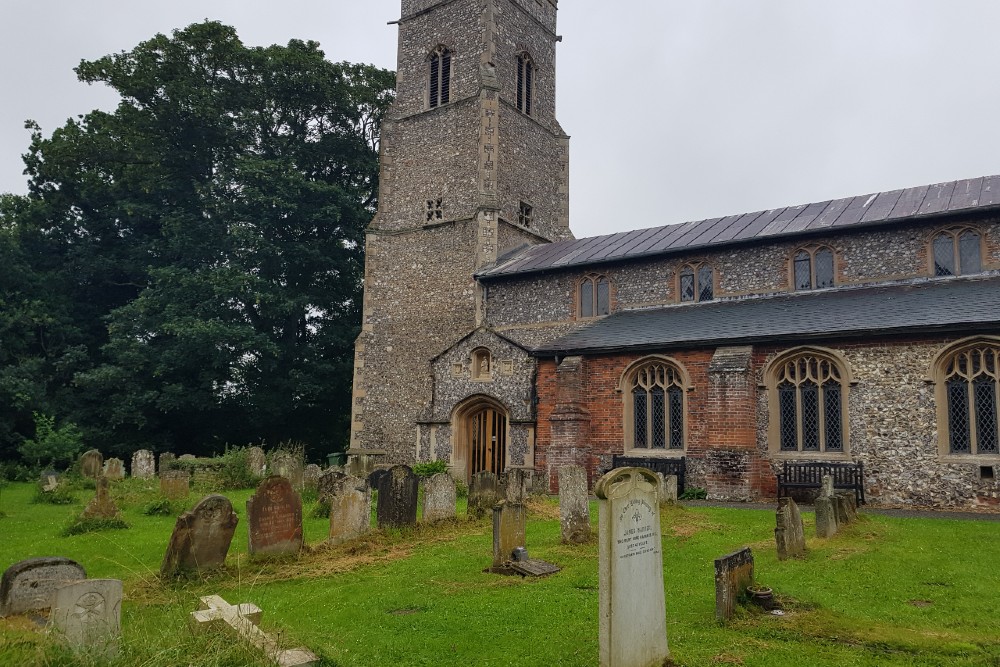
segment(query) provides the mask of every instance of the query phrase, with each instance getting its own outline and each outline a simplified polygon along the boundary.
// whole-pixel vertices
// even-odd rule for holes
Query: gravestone
[[[480,471],[472,476],[468,496],[467,511],[469,515],[478,518],[485,516],[499,500],[499,487],[496,475],[489,471]]]
[[[321,468],[315,464],[308,464],[303,470],[303,488],[311,490],[317,490],[318,486],[318,480],[322,472]]]
[[[423,522],[431,522],[456,518],[456,505],[457,501],[456,484],[450,474],[441,472],[431,476],[425,483],[424,493]]]
[[[492,572],[505,572],[513,559],[513,553],[515,549],[526,545],[526,509],[523,504],[501,501],[493,507],[493,559]]]
[[[561,538],[563,543],[576,544],[583,544],[589,540],[591,531],[590,526],[589,501],[587,478],[586,470],[580,466],[566,466],[559,468],[559,499],[561,530]]]
[[[329,504],[330,499],[334,492],[334,489],[338,481],[347,477],[341,468],[332,468],[323,472],[320,476],[317,482],[317,495],[319,502]]]
[[[831,475],[824,475],[821,480],[821,490],[814,504],[816,529],[817,537],[828,538],[836,534],[839,528],[834,498],[833,479]]]
[[[40,483],[43,491],[49,493],[56,490],[58,487],[60,482],[61,476],[57,471],[51,470],[45,470],[40,475]]]
[[[190,474],[185,470],[161,470],[160,477],[160,493],[165,497],[172,500],[177,500],[187,498],[190,492]]]
[[[41,557],[20,561],[8,567],[0,580],[0,617],[44,610],[50,608],[52,594],[58,586],[87,578],[83,567],[73,560],[62,557]]]
[[[190,626],[193,633],[198,634],[209,628],[224,627],[233,630],[243,639],[263,652],[269,660],[281,667],[311,667],[319,663],[319,658],[309,650],[303,647],[292,649],[281,649],[277,641],[259,628],[262,612],[256,605],[249,603],[231,605],[219,596],[201,596],[199,610],[191,613]]]
[[[196,460],[196,456],[192,454],[183,454],[178,457],[178,460]]]
[[[843,523],[851,523],[857,520],[857,512],[856,497],[854,493],[849,491],[846,491],[835,494],[841,499],[838,511],[838,521],[843,517]]]
[[[371,489],[366,480],[351,476],[342,476],[333,483],[328,497],[330,506],[328,542],[335,545],[355,539],[371,530]]]
[[[169,467],[172,462],[176,460],[176,458],[174,454],[170,452],[164,452],[159,455],[158,464],[158,469],[161,476],[170,469]]]
[[[776,513],[776,521],[775,536],[778,559],[783,560],[803,556],[806,550],[803,521],[796,503],[793,499],[786,497],[778,498],[778,507]]]
[[[378,527],[398,527],[416,524],[418,489],[418,478],[407,465],[394,465],[383,477],[378,488],[378,497],[376,511]]]
[[[377,490],[382,480],[388,473],[388,468],[376,468],[367,473],[366,478],[371,488]]]
[[[599,651],[601,667],[649,667],[662,665],[670,656],[666,633],[660,518],[658,503],[658,478],[646,468],[618,468],[604,475],[594,487],[599,501]]]
[[[248,471],[253,477],[263,477],[265,473],[266,456],[264,451],[261,447],[253,446],[248,448],[246,456]]]
[[[119,512],[117,507],[110,497],[110,484],[107,477],[99,477],[96,483],[96,490],[95,497],[88,503],[81,516],[86,519],[91,519],[100,518],[109,519],[117,517]]]
[[[110,458],[105,461],[103,467],[103,477],[104,477],[112,481],[118,481],[124,479],[125,476],[124,463],[121,459],[115,458]]]
[[[59,634],[75,651],[108,658],[117,654],[121,628],[121,605],[123,594],[122,581],[114,579],[88,579],[59,586],[54,592],[49,620],[50,627]]]
[[[155,477],[156,470],[155,468],[156,462],[154,454],[150,450],[142,449],[133,453],[131,464],[131,474],[133,478],[148,479]]]
[[[521,468],[512,468],[502,474],[500,480],[500,498],[505,500],[510,503],[520,504],[525,502],[530,494],[531,472]]]
[[[716,619],[724,621],[730,619],[740,597],[748,587],[754,583],[754,561],[751,548],[744,548],[715,560]]]
[[[665,475],[660,472],[656,472],[659,482],[659,501],[661,506],[676,503],[678,499],[677,484],[677,475]]]
[[[303,463],[300,455],[284,450],[278,450],[272,455],[271,468],[271,474],[279,475],[288,479],[294,489],[299,490],[303,488]]]
[[[101,476],[103,469],[103,456],[97,449],[91,449],[81,455],[79,460],[81,473],[84,477],[95,479]]]
[[[191,510],[182,514],[177,520],[161,566],[161,574],[168,577],[189,571],[200,571],[223,567],[238,520],[230,502],[224,495],[209,495],[204,498]]]
[[[292,488],[288,479],[278,476],[271,476],[262,481],[252,496],[246,500],[248,528],[249,554],[259,556],[297,554],[303,547],[302,503],[301,498]]]

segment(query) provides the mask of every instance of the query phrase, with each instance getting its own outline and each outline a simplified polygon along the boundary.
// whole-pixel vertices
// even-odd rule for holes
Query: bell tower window
[[[435,108],[449,102],[450,96],[451,52],[443,46],[438,46],[431,54],[429,62],[430,66],[429,87],[429,108]]]
[[[533,86],[535,70],[535,66],[529,55],[522,54],[517,57],[517,82],[516,103],[518,110],[528,115],[532,115],[533,91]]]

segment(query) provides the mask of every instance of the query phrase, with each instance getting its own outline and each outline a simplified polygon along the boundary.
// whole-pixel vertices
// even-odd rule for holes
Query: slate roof
[[[483,280],[511,275],[531,273],[568,267],[653,256],[723,244],[733,244],[820,232],[828,227],[838,230],[967,212],[1000,209],[1000,175],[996,175],[858,196],[841,199],[638,230],[532,246],[511,253],[476,275]]]
[[[922,282],[859,288],[844,288],[695,304],[688,304],[615,313],[534,350],[535,356],[586,354],[729,344],[745,344],[779,341],[787,342],[906,333],[966,332],[970,335],[990,330],[1000,330],[1000,276],[983,279],[931,279]]]

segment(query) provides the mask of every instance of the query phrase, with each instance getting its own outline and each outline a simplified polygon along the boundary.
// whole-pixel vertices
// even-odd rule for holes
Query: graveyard
[[[863,511],[830,534],[807,505],[749,509],[615,499],[610,481],[582,500],[526,493],[510,484],[484,499],[474,487],[469,498],[438,475],[418,479],[402,467],[384,473],[373,490],[365,480],[339,474],[331,477],[331,514],[351,515],[351,525],[340,525],[317,510],[316,472],[264,478],[255,488],[221,489],[210,480],[191,480],[186,495],[155,477],[93,480],[72,487],[68,505],[33,502],[42,483],[12,483],[0,490],[0,570],[31,558],[62,556],[78,563],[87,578],[59,592],[87,584],[101,592],[121,581],[120,633],[114,649],[76,650],[43,627],[47,611],[12,613],[0,619],[0,665],[339,665],[619,665],[638,648],[669,656],[664,665],[995,665],[1000,663],[1000,619],[993,610],[1000,582],[995,555],[1000,538],[1000,522],[883,516]],[[718,620],[716,560],[746,547],[752,552],[753,582],[773,591],[773,608],[756,607],[734,588],[731,618]],[[118,524],[67,536],[65,527],[92,507],[114,507]],[[505,552],[515,542],[526,548],[529,562],[552,566],[543,576],[522,576]],[[631,539],[606,541],[618,515],[640,527]],[[618,548],[620,568],[601,565]],[[211,525],[209,543],[198,544],[204,525]]]

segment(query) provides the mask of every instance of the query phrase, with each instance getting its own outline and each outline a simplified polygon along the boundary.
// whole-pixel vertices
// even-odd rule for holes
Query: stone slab
[[[91,449],[81,455],[79,461],[81,474],[85,477],[96,479],[102,475],[104,461],[103,456],[97,449]]]
[[[109,658],[117,654],[121,630],[121,606],[123,595],[122,581],[114,579],[88,579],[57,587],[54,592],[49,622],[51,628],[56,632],[76,651]]]
[[[251,556],[274,556],[296,554],[300,552],[303,545],[302,500],[298,493],[294,491],[289,480],[279,476],[270,476],[261,482],[253,495],[246,501],[248,528],[248,551]]]
[[[816,533],[817,537],[824,538],[829,538],[836,534],[839,528],[836,511],[832,497],[828,496],[821,496],[816,499],[814,504]]]
[[[103,465],[103,476],[112,481],[118,481],[124,479],[125,475],[124,463],[121,459],[115,458],[108,458]]]
[[[169,499],[176,500],[187,498],[190,493],[190,474],[184,470],[161,470],[160,477],[160,494]]]
[[[526,524],[527,512],[525,506],[521,504],[502,501],[493,506],[493,569],[498,570],[508,567],[513,559],[513,553],[516,548],[526,546]]]
[[[263,477],[265,472],[266,460],[265,452],[261,447],[255,446],[250,446],[247,451],[247,463],[248,471],[252,476],[259,477]]]
[[[469,489],[467,511],[470,516],[480,518],[491,512],[493,507],[500,500],[500,487],[499,482],[495,474],[489,471],[480,471],[472,476]]]
[[[371,531],[371,515],[372,493],[367,480],[348,475],[340,477],[332,484],[329,497],[330,508],[328,542],[335,545],[350,541]]]
[[[86,572],[80,564],[68,558],[60,557],[41,557],[21,561],[9,566],[0,579],[0,617],[44,610],[50,608],[52,596],[56,588],[64,584],[86,579]]]
[[[545,576],[559,572],[560,568],[555,565],[539,559],[529,559],[520,561],[512,561],[509,565],[510,569],[523,576],[530,576],[534,577]]]
[[[716,618],[723,621],[728,620],[734,612],[740,597],[748,587],[754,583],[754,561],[752,551],[749,546],[714,560],[715,572]]]

